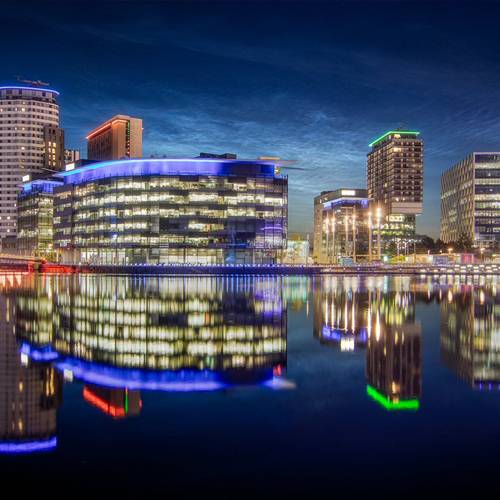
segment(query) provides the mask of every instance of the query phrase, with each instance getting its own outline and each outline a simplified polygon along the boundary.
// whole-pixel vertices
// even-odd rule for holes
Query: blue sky
[[[191,4],[114,2],[106,3],[19,4],[0,13],[4,43],[1,70],[3,83],[15,83],[15,75],[46,81],[60,91],[62,122],[69,146],[85,150],[85,133],[113,114],[122,113],[144,118],[144,155],[196,156],[200,151],[237,153],[241,157],[275,155],[294,160],[303,170],[289,171],[290,209],[290,231],[312,231],[312,199],[320,190],[365,186],[367,144],[381,133],[401,125],[419,131],[425,142],[425,210],[418,223],[419,232],[437,236],[439,225],[439,180],[441,172],[472,151],[500,151],[500,40],[498,33],[500,7],[493,3],[421,2],[279,3],[218,3],[200,2]]]

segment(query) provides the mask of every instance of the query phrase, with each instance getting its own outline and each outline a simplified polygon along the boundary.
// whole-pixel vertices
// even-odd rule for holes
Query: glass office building
[[[64,185],[54,190],[54,246],[60,262],[106,264],[262,264],[278,262],[286,245],[287,227],[287,177],[280,174],[280,163],[275,160],[249,160],[210,158],[190,159],[157,159],[123,160],[95,163],[58,174]]]
[[[323,264],[334,264],[341,263],[343,259],[351,259],[355,262],[359,260],[369,260],[369,220],[368,213],[369,202],[366,189],[347,189],[343,188],[332,191],[324,191],[314,199],[314,258],[316,263]]]
[[[455,242],[464,236],[473,241],[475,245],[494,246],[500,239],[500,153],[486,153],[474,152],[448,170],[441,175],[441,204],[440,237],[445,243]]]
[[[53,191],[55,187],[62,185],[62,182],[44,179],[39,179],[25,183],[18,197],[17,210],[18,231],[17,236],[17,249],[21,254],[49,258],[54,258],[53,247]]]

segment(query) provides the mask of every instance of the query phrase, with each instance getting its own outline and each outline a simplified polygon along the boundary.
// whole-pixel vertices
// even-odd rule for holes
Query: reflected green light
[[[386,138],[388,136],[392,134],[411,134],[416,136],[420,135],[420,132],[416,131],[393,130],[392,130],[387,132],[381,136],[379,137],[369,144],[369,148],[375,145],[379,142]]]
[[[385,396],[369,385],[367,385],[366,390],[367,394],[374,400],[386,409],[389,410],[411,410],[415,411],[419,409],[420,404],[418,399],[401,400],[397,402],[392,402]]]

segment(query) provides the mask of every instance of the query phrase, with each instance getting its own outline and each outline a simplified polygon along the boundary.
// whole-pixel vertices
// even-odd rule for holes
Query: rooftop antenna
[[[16,80],[19,82],[28,84],[34,87],[41,87],[46,86],[47,88],[50,84],[46,82],[44,82],[40,80],[31,80],[25,79],[20,76],[16,76]]]

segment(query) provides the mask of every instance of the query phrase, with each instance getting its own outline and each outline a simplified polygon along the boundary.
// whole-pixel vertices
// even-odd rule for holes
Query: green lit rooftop
[[[393,134],[401,134],[417,136],[421,134],[417,131],[397,130],[392,130],[385,133],[379,137],[369,144],[369,147],[372,147],[382,141],[389,136]]]

